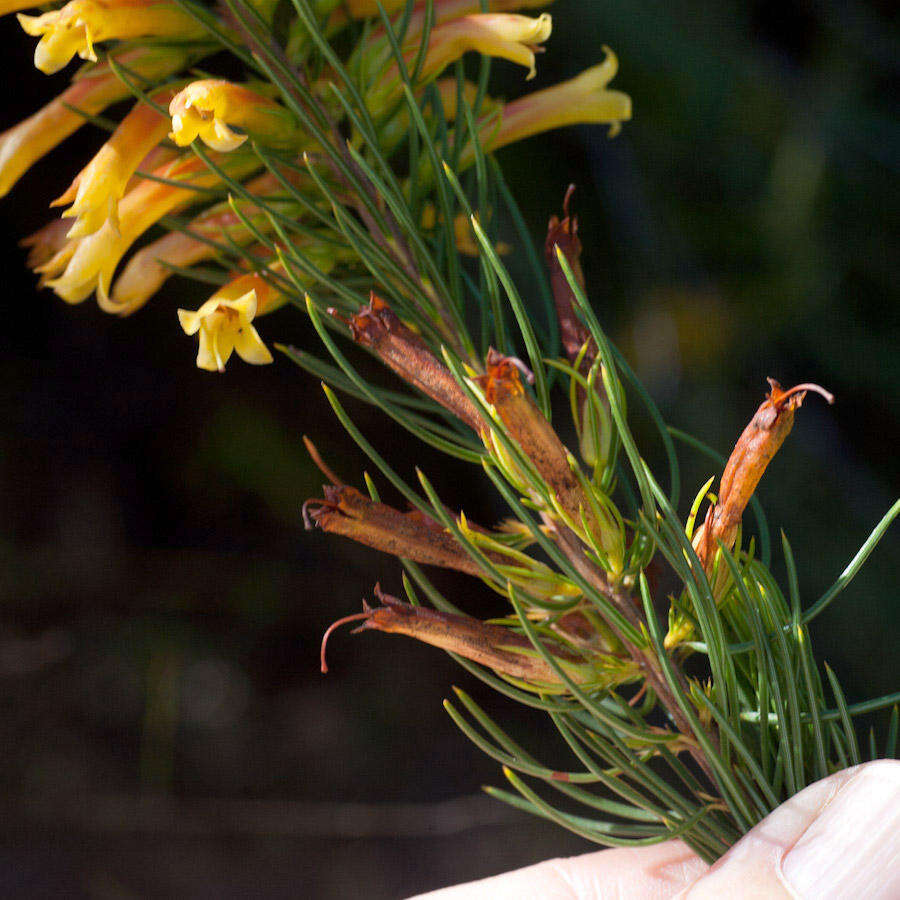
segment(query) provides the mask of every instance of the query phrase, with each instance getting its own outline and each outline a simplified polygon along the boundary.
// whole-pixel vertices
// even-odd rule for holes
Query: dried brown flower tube
[[[384,594],[377,585],[374,594],[383,606],[372,608],[364,601],[364,611],[338,620],[323,635],[321,659],[322,672],[327,672],[325,653],[328,639],[335,628],[347,622],[359,620],[363,623],[354,631],[371,630],[404,635],[457,654],[487,667],[499,674],[535,686],[561,686],[562,682],[556,671],[537,654],[528,638],[503,626],[484,622],[475,618],[438,611],[405,603],[392,596]],[[594,668],[585,658],[556,642],[547,640],[544,645],[574,681],[582,683],[597,679]]]
[[[570,464],[570,455],[548,420],[524,391],[516,361],[490,349],[487,359],[487,373],[477,379],[487,402],[494,408],[509,436],[520,448],[546,483],[555,508],[550,514],[561,512],[567,520],[566,525],[574,530],[583,532],[582,516],[593,537],[597,539],[606,552],[620,553],[621,536],[615,522],[610,518],[600,522],[595,508],[589,501]]]
[[[478,433],[484,424],[477,410],[459,386],[448,369],[434,355],[422,339],[399,319],[385,301],[372,292],[369,305],[364,307],[347,322],[354,341],[369,348],[398,375],[455,415]]]
[[[481,573],[478,565],[440,524],[416,511],[403,512],[368,498],[352,487],[346,485],[324,486],[324,499],[306,501],[304,505],[304,516],[309,528],[313,523],[325,532],[342,535],[374,549],[423,564],[453,569],[477,576]]]
[[[354,488],[341,482],[322,460],[311,440],[304,437],[304,442],[315,463],[332,483],[323,487],[324,499],[309,499],[303,506],[303,518],[308,529],[317,526],[326,532],[341,535],[371,548],[419,563],[452,569],[476,576],[482,574],[478,564],[439,522],[417,510],[402,511],[370,499]]]
[[[596,348],[587,329],[576,314],[574,295],[556,253],[557,246],[568,262],[579,285],[584,289],[585,281],[580,261],[582,247],[578,234],[578,219],[569,213],[569,203],[575,188],[574,183],[568,187],[563,203],[564,216],[562,221],[555,215],[550,218],[545,243],[545,254],[560,332],[560,338],[569,361],[574,363],[585,344],[590,341],[590,345],[581,365],[582,374],[586,373],[596,355]]]
[[[719,541],[730,549],[734,543],[743,513],[768,465],[783,443],[792,428],[795,411],[799,408],[808,390],[818,393],[830,404],[834,402],[834,396],[819,385],[804,383],[785,391],[776,380],[768,378],[771,390],[738,440],[723,473],[717,502],[710,506],[704,523],[694,535],[692,544],[707,574],[711,572]]]

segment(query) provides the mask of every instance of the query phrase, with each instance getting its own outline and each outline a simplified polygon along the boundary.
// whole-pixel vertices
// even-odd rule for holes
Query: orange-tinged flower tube
[[[163,285],[173,273],[171,265],[186,268],[213,257],[218,250],[203,238],[221,243],[225,235],[241,247],[249,244],[255,237],[228,203],[221,203],[203,211],[188,224],[187,229],[196,236],[179,231],[173,231],[140,249],[130,258],[115,282],[109,297],[97,297],[105,311],[124,316],[132,313],[143,306]],[[275,176],[270,173],[265,173],[247,183],[247,191],[261,196],[278,190],[280,186]],[[251,220],[259,232],[266,233],[272,228],[271,219],[262,213],[254,205],[242,201],[238,204],[243,214]]]
[[[180,324],[187,335],[199,334],[198,367],[205,370],[221,372],[234,351],[247,363],[258,365],[270,363],[274,360],[252,324],[256,317],[279,308],[285,301],[284,294],[257,273],[249,273],[238,277],[219,290],[196,311],[178,310]]]
[[[28,252],[26,263],[29,268],[34,269],[49,261],[67,244],[67,233],[69,225],[64,219],[54,219],[37,231],[20,241],[20,246],[27,248]]]
[[[124,196],[119,205],[119,227],[117,231],[109,221],[98,231],[83,238],[73,240],[50,261],[37,270],[44,276],[43,283],[69,304],[85,300],[96,289],[100,296],[107,294],[113,274],[119,262],[135,240],[163,216],[195,201],[198,194],[189,187],[181,188],[148,179],[142,181]],[[191,153],[159,168],[153,174],[161,178],[183,181],[194,187],[211,187],[218,183],[218,178],[201,159]],[[216,163],[226,168],[233,177],[243,177],[259,165],[247,156],[236,161],[231,157],[221,157]]]
[[[87,166],[81,171],[67,191],[51,205],[56,206],[72,201],[71,207],[62,213],[63,218],[76,218],[69,232],[71,238],[80,237],[94,233],[108,220],[118,229],[118,204],[135,172],[150,151],[166,138],[169,120],[148,103],[139,102],[126,116]],[[172,89],[164,89],[151,96],[156,104],[167,103],[175,93]]]
[[[462,15],[479,12],[481,8],[480,0],[437,0],[434,4],[434,21],[438,23]],[[500,12],[548,6],[554,0],[489,0],[489,11]],[[352,18],[380,18],[377,0],[346,0],[346,9]],[[424,3],[419,0],[410,18],[409,29],[418,27],[420,34],[424,17]],[[406,0],[382,0],[381,4],[389,15],[404,8]]]
[[[18,15],[18,19],[25,33],[40,38],[34,57],[35,67],[47,74],[52,74],[67,65],[77,53],[82,59],[97,60],[93,44],[109,40],[120,40],[144,37],[175,38],[182,40],[199,39],[206,36],[206,31],[195,19],[188,15],[172,0],[72,0],[63,7],[37,16]]]
[[[433,7],[432,28],[440,26],[447,22],[469,15],[474,15],[483,13],[481,0],[435,0]],[[404,36],[404,42],[407,48],[421,40],[426,20],[425,3],[417,3],[410,17]],[[536,8],[548,6],[553,0],[489,0],[486,13],[506,13],[528,8]],[[390,45],[386,40],[383,26],[379,24],[373,31],[361,49],[367,54],[379,41],[384,44],[385,60],[391,55]],[[373,17],[380,18],[377,9]]]
[[[807,392],[811,390],[822,395],[831,404],[834,396],[817,385],[801,384],[786,391],[773,379],[769,379],[771,390],[736,443],[722,476],[717,502],[710,506],[704,523],[693,536],[692,543],[701,563],[708,575],[712,571],[719,543],[730,549],[734,544],[743,513],[768,465],[792,429],[795,411],[800,407]]]
[[[250,135],[269,146],[286,147],[298,144],[302,136],[289,112],[275,101],[245,86],[220,79],[205,79],[190,83],[171,100],[169,107],[172,126],[170,137],[178,146],[186,146],[199,137],[210,148],[219,152],[229,152],[241,146]],[[238,127],[247,133],[236,133],[232,127]]]
[[[85,124],[87,116],[95,116],[111,105],[131,95],[128,87],[113,73],[108,64],[104,63],[77,75],[70,86],[57,98],[27,119],[0,134],[0,196],[5,196],[25,172],[38,160]],[[139,77],[151,81],[159,80],[179,70],[190,60],[192,53],[189,49],[149,46],[130,49],[117,55],[115,59]]]
[[[616,73],[619,64],[615,55],[609,48],[605,48],[606,60],[570,80],[525,96],[504,106],[500,120],[490,116],[482,127],[482,143],[492,151],[540,133],[573,124],[610,124],[610,136],[617,134],[623,121],[631,119],[632,105],[628,94],[606,88]],[[475,159],[474,148],[468,144],[461,153],[461,165],[470,165]]]

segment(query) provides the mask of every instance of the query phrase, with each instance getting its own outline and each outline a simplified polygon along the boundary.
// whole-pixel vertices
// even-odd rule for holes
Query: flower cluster
[[[232,341],[237,307],[229,306],[235,270],[257,274],[281,301],[241,303],[239,318],[248,324],[335,270],[350,275],[360,264],[344,245],[314,233],[321,186],[304,169],[309,157],[321,158],[323,135],[313,134],[293,103],[249,65],[244,79],[213,77],[190,80],[191,66],[213,60],[223,46],[241,47],[241,22],[215,8],[172,0],[74,0],[37,16],[18,14],[25,33],[39,37],[34,64],[48,74],[65,68],[76,55],[87,61],[58,99],[0,136],[0,195],[5,194],[46,153],[116,103],[133,96],[135,104],[54,204],[62,216],[27,239],[29,261],[45,285],[70,304],[95,296],[102,310],[126,316],[144,305],[173,273],[188,274],[200,263],[221,264],[223,285],[194,316],[178,312],[187,333],[200,335],[199,367],[221,371],[232,344],[246,362],[270,362],[269,351],[249,350],[246,326],[239,341]],[[346,64],[365,83],[366,114],[377,121],[381,153],[390,158],[405,141],[413,124],[400,100],[411,69],[416,68],[413,88],[429,121],[455,122],[460,98],[470,107],[479,92],[473,84],[439,76],[469,52],[511,61],[535,75],[535,57],[552,33],[551,16],[516,12],[545,5],[550,0],[491,0],[486,14],[478,0],[435,0],[429,23],[424,2],[383,4],[395,27],[406,13],[400,60],[394,56],[376,3],[315,0],[308,9],[326,21],[326,35],[358,34]],[[505,104],[486,96],[479,97],[477,131],[458,148],[459,169],[474,165],[479,145],[490,151],[548,129],[575,122],[605,122],[615,129],[632,114],[628,96],[606,89],[617,65],[609,50],[606,62],[576,79]],[[310,93],[340,129],[350,124],[330,90],[339,80],[326,64],[306,73]],[[301,15],[289,24],[284,63],[302,67],[310,57],[314,40]],[[460,252],[478,253],[466,222],[458,217],[455,226]],[[274,4],[253,0],[245,9],[258,23],[272,17]],[[284,254],[303,257],[304,274],[270,261]],[[25,10],[31,4],[9,0],[1,11]],[[423,160],[418,182],[428,182],[428,160]],[[152,234],[159,226],[170,232],[160,238]],[[278,221],[292,223],[276,235]],[[333,185],[335,172],[320,176]]]

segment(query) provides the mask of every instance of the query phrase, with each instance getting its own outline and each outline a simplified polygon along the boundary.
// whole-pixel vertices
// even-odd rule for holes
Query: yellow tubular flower
[[[69,107],[82,111],[86,116],[95,116],[112,104],[130,95],[129,89],[105,63],[76,76],[71,85],[57,98],[27,119],[0,134],[0,197],[5,196],[25,172],[38,160],[85,124],[87,118]],[[191,50],[148,46],[130,49],[117,55],[115,59],[141,78],[151,81],[166,77],[186,65],[191,55]]]
[[[205,29],[194,19],[182,11],[174,0],[71,0],[64,7],[36,16],[18,15],[18,20],[26,33],[40,38],[34,57],[35,66],[44,73],[51,74],[66,66],[76,54],[83,59],[97,61],[94,44],[108,40],[147,37],[167,37],[181,39],[199,39],[206,35]]]
[[[198,367],[210,371],[222,371],[233,352],[246,362],[257,365],[271,363],[274,359],[251,323],[257,317],[281,306],[287,298],[258,273],[250,273],[236,278],[218,291],[196,311],[178,310],[180,324],[187,335],[199,334]]]
[[[549,38],[552,30],[552,20],[550,14],[542,14],[536,18],[514,14],[498,14],[467,15],[447,22],[433,29],[421,68],[420,81],[424,82],[434,78],[469,51],[506,59],[526,67],[529,71],[528,79],[535,75],[535,55],[540,45]],[[395,64],[391,64],[384,75],[377,80],[368,95],[368,104],[374,109],[382,109],[394,102],[402,90],[401,83]],[[419,51],[417,41],[403,51],[407,64],[412,65]]]
[[[196,201],[198,195],[191,187],[210,187],[218,184],[218,177],[197,157],[191,153],[159,168],[153,174],[161,178],[184,181],[189,187],[181,188],[151,180],[144,180],[125,195],[119,205],[119,228],[117,232],[108,221],[99,231],[83,238],[72,240],[51,260],[37,270],[44,276],[42,283],[51,288],[67,303],[81,303],[96,289],[100,298],[107,294],[112,276],[120,260],[135,240],[163,216]],[[225,167],[232,177],[242,178],[259,165],[247,156],[233,161],[223,157],[217,160],[217,165]]]
[[[549,38],[552,30],[552,20],[550,15],[545,13],[535,18],[514,14],[490,14],[464,15],[433,30],[423,65],[423,75],[437,74],[468,51],[474,51],[485,55],[504,58],[529,69],[528,80],[535,76],[535,53],[539,46]],[[411,60],[415,58],[418,48],[414,48],[410,55]]]
[[[118,205],[132,176],[150,151],[166,137],[168,130],[168,120],[147,103],[139,102],[123,120],[109,139],[76,178],[71,187],[51,205],[56,206],[74,200],[71,207],[61,214],[66,218],[76,217],[76,221],[69,232],[71,238],[84,236],[96,232],[108,220],[118,230]],[[164,89],[151,97],[158,105],[168,102],[175,93],[172,89]]]
[[[218,79],[207,79],[193,82],[178,93],[171,101],[169,108],[172,124],[172,133],[168,136],[180,146],[187,146],[198,137],[211,148],[219,152],[229,152],[239,147],[247,140],[248,134],[237,134],[230,126],[236,126],[251,134],[265,144],[284,147],[298,142],[301,135],[288,111],[275,101],[261,95],[245,86]]]
[[[630,97],[625,93],[605,89],[616,73],[618,64],[615,54],[605,46],[606,59],[573,79],[526,96],[506,105],[503,110],[501,120],[492,134],[488,125],[483,139],[487,147],[494,150],[536,134],[568,125],[584,123],[610,123],[610,136],[617,134],[621,128],[621,122],[631,119],[632,106]],[[474,161],[474,148],[469,144],[464,150],[461,157],[463,166]]]
[[[175,230],[142,248],[131,257],[115,283],[110,297],[98,293],[98,302],[103,310],[123,316],[132,313],[144,305],[163,285],[173,273],[171,265],[185,268],[213,257],[219,251],[201,238],[207,238],[222,243],[224,234],[240,246],[248,245],[255,237],[226,202],[206,210],[192,220],[187,227],[196,237]],[[279,190],[280,185],[274,175],[267,173],[247,183],[246,187],[251,193],[261,196]],[[269,216],[256,215],[258,208],[251,205],[243,205],[240,211],[251,220],[259,232],[265,233],[272,228]]]

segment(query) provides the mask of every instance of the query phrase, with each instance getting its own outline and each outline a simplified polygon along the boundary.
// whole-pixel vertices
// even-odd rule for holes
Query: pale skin
[[[900,896],[900,761],[882,760],[843,770],[804,789],[764,819],[711,868],[678,841],[637,849],[611,849],[566,859],[556,859],[510,873],[421,895],[418,900],[565,900],[641,900],[731,898],[837,900],[841,898],[865,898],[869,900],[897,900]]]

